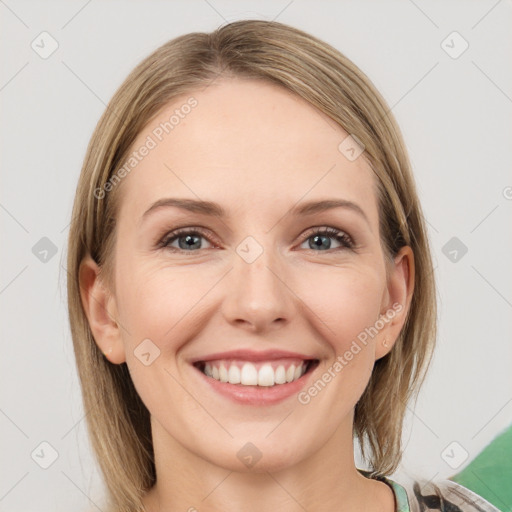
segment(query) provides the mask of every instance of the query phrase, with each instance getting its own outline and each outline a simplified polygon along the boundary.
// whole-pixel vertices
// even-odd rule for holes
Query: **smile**
[[[294,382],[303,376],[314,363],[314,360],[309,360],[289,359],[256,362],[240,360],[211,360],[207,362],[202,362],[195,364],[205,375],[220,382],[244,386],[251,386],[270,387]]]
[[[199,376],[198,383],[200,389],[207,394],[213,392],[215,396],[220,396],[228,399],[233,403],[256,406],[266,406],[279,403],[296,395],[305,387],[308,381],[313,378],[312,374],[321,362],[315,355],[274,349],[263,351],[257,351],[245,349],[237,349],[197,357],[188,361],[195,370],[194,374]]]

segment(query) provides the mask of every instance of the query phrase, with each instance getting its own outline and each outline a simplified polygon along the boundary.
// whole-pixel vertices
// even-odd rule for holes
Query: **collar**
[[[376,476],[370,477],[370,473],[371,472],[359,469],[358,470],[363,476],[384,482],[391,488],[394,494],[396,507],[394,512],[410,512],[410,507],[407,494],[405,488],[396,482],[388,478],[384,477],[380,477]]]

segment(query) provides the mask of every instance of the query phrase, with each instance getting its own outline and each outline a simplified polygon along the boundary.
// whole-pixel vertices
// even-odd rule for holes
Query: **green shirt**
[[[480,496],[459,484],[448,480],[441,480],[436,482],[428,481],[415,481],[406,488],[398,483],[386,477],[372,477],[390,486],[393,492],[395,500],[395,512],[417,512],[430,511],[453,512],[502,512]],[[369,478],[370,472],[359,469],[360,473]]]

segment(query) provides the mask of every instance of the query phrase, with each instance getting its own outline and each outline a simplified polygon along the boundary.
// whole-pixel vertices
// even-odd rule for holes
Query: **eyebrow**
[[[191,199],[171,198],[163,198],[152,204],[145,212],[142,216],[142,219],[146,218],[150,213],[162,208],[170,207],[174,207],[209,216],[217,216],[221,218],[227,217],[227,212],[222,206],[214,202]],[[335,208],[345,208],[353,211],[363,217],[366,222],[370,225],[369,220],[364,211],[359,205],[351,201],[340,199],[327,199],[322,200],[303,202],[293,207],[289,212],[292,216],[305,216],[323,212]]]

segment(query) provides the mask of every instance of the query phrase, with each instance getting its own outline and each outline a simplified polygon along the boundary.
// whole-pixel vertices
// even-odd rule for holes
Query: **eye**
[[[349,235],[342,231],[335,228],[327,227],[317,227],[307,233],[307,238],[301,243],[303,244],[309,241],[309,246],[305,249],[322,251],[331,250],[353,249],[354,243]],[[183,252],[196,252],[196,250],[206,249],[209,247],[203,247],[201,240],[206,240],[208,244],[212,245],[207,234],[198,228],[182,228],[169,233],[158,243],[158,247]],[[342,247],[331,247],[332,244],[330,239],[334,239]]]
[[[303,243],[309,242],[309,246],[307,249],[315,250],[318,249],[322,251],[333,249],[333,250],[346,249],[353,249],[354,244],[350,236],[342,231],[335,228],[327,227],[321,227],[319,228],[314,228],[312,232],[310,231],[307,237]],[[342,247],[332,248],[330,239],[334,238],[337,243],[341,244]]]
[[[196,228],[194,229],[186,228],[174,231],[168,234],[159,244],[160,247],[184,251],[187,252],[195,252],[194,249],[203,249],[201,239],[206,240],[206,236],[201,231]],[[177,242],[178,246],[173,246],[173,242]]]

